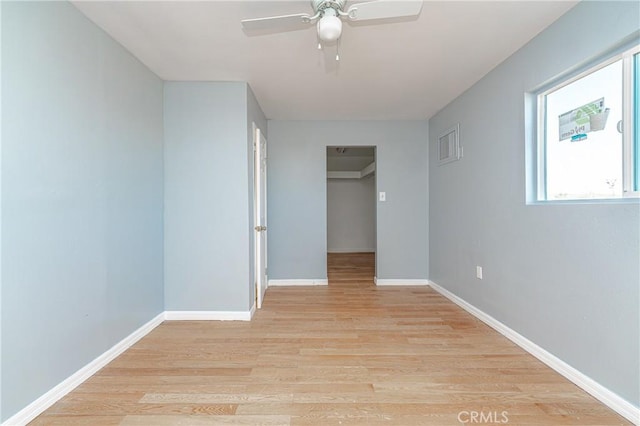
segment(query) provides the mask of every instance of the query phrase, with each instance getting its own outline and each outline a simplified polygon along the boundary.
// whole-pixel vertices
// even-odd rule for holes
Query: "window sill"
[[[640,205],[640,195],[627,196],[629,197],[619,198],[597,199],[582,199],[560,200],[545,200],[527,201],[525,205],[590,205],[599,204],[603,205],[618,204],[636,204]]]

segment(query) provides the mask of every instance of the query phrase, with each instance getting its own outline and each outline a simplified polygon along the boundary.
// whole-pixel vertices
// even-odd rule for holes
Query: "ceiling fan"
[[[317,31],[318,37],[321,42],[332,43],[338,41],[342,32],[342,19],[355,22],[392,18],[417,16],[420,12],[422,7],[422,0],[376,0],[368,2],[354,4],[345,10],[346,0],[310,0],[314,13],[312,14],[303,13],[251,19],[245,19],[241,21],[244,29],[249,30],[284,29],[302,24],[312,24],[317,22]],[[318,48],[322,48],[320,42]]]

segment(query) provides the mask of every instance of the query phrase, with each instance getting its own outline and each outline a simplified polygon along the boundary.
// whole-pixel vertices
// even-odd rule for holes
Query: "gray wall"
[[[638,203],[582,203],[558,205],[525,205],[525,162],[524,93],[602,52],[639,29],[639,3],[582,2],[430,120],[430,278],[635,404],[639,402],[639,331],[640,236]],[[461,161],[442,166],[436,166],[436,140],[440,133],[459,121],[464,157]],[[484,281],[475,279],[475,265],[484,266]],[[579,42],[567,43],[579,34]]]
[[[253,303],[252,250],[252,162],[251,121],[255,121],[266,127],[264,116],[245,83],[166,82],[164,94],[165,161],[165,309],[170,310],[214,310],[247,311]]]
[[[376,242],[375,238],[376,224],[375,216],[376,200],[375,178],[372,174],[362,179],[327,179],[327,252],[371,252],[375,251]]]
[[[269,162],[268,195],[269,241],[268,250],[270,279],[326,279],[327,225],[326,208],[326,146],[376,146],[376,176],[378,190],[387,192],[387,202],[377,204],[377,277],[381,279],[427,279],[429,274],[428,259],[428,124],[424,121],[269,121]]]
[[[162,82],[67,2],[3,2],[2,9],[2,306],[2,420],[7,419],[158,314],[163,311],[162,196],[163,191],[162,132]]]

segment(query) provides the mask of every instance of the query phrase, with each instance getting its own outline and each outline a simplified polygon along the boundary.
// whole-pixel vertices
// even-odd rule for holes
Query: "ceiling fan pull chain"
[[[339,61],[340,59],[339,55],[340,39],[338,39],[336,43],[336,61]]]

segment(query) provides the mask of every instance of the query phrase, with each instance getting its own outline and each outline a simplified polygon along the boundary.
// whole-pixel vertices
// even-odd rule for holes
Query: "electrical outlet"
[[[477,279],[483,280],[483,268],[480,266],[476,266],[476,275]]]

